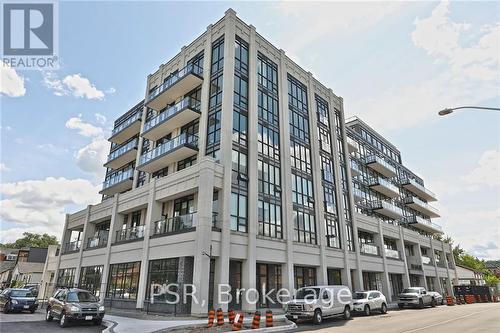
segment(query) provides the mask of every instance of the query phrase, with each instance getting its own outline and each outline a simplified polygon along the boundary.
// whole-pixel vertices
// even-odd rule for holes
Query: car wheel
[[[46,314],[46,318],[45,318],[47,322],[49,322],[53,320],[53,316],[51,314],[51,310],[52,309],[48,308]]]
[[[398,307],[399,309],[403,309],[404,308],[404,304],[398,303]]]
[[[434,298],[432,298],[431,303],[431,307],[436,307],[436,302]]]
[[[8,314],[9,312],[9,303],[5,303],[3,307],[3,310],[4,314]]]
[[[35,311],[35,309],[31,309],[30,312],[32,315]]]
[[[384,302],[381,307],[381,312],[382,314],[386,314],[387,312],[387,306]]]
[[[370,314],[370,307],[367,305],[365,305],[363,314],[366,316],[369,316]]]
[[[322,317],[322,313],[320,309],[316,309],[314,312],[313,322],[316,326],[317,325],[321,324],[323,319]]]
[[[94,320],[94,325],[98,326],[102,324],[102,319],[96,319],[98,320]]]
[[[444,305],[444,299],[445,298],[441,299],[441,305]]]
[[[59,324],[60,326],[60,327],[64,328],[68,326],[68,319],[65,313],[63,312],[61,315]]]
[[[419,302],[419,308],[422,309],[424,308],[424,303],[422,299],[420,299]]]
[[[343,317],[345,320],[349,320],[351,317],[351,312],[349,306],[346,306],[344,309],[343,313]]]

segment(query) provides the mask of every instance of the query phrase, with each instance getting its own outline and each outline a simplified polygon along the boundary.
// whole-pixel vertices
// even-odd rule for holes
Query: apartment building
[[[79,285],[95,292],[107,306],[204,315],[210,307],[250,310],[267,307],[280,307],[257,294],[255,303],[244,298],[237,302],[237,289],[292,289],[313,284],[345,284],[356,290],[379,288],[390,298],[405,286],[416,285],[451,294],[451,280],[456,278],[450,246],[431,237],[438,229],[429,228],[431,215],[421,211],[420,201],[430,200],[420,190],[424,188],[421,179],[384,154],[384,147],[373,146],[357,130],[359,123],[399,156],[397,149],[360,121],[345,123],[342,99],[287,57],[284,50],[278,49],[257,33],[255,27],[242,22],[230,8],[221,20],[208,26],[204,33],[147,77],[144,99],[116,121],[110,138],[111,150],[105,166],[107,170],[102,190],[103,201],[66,217],[56,279],[59,285]],[[171,296],[159,293],[159,285],[177,282],[180,295],[188,295],[183,286],[193,284],[197,295],[178,305],[167,304]],[[220,285],[231,285],[232,302],[226,304],[217,291]],[[392,170],[406,170],[389,174],[383,167],[390,164]],[[369,183],[373,177],[383,184]],[[273,291],[270,299],[278,298]]]

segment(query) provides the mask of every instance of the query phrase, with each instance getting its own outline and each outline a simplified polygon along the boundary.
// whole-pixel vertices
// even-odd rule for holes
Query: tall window
[[[331,217],[327,216],[325,219],[326,230],[327,242],[327,246],[330,247],[337,248],[341,248],[341,244],[340,233],[339,225],[337,217]]]
[[[276,197],[281,197],[281,180],[280,169],[279,167],[259,160],[258,163],[258,187],[259,193]]]
[[[269,237],[282,238],[282,227],[281,210],[281,206],[271,203],[260,200],[258,202],[259,233],[261,235],[267,236]]]
[[[302,287],[311,286],[317,285],[316,270],[315,268],[311,267],[294,266],[295,284],[295,286],[297,289]]]
[[[313,186],[312,181],[306,178],[293,174],[292,175],[292,203],[307,207],[312,208],[314,207],[314,203]]]
[[[245,189],[247,188],[248,173],[247,166],[247,156],[245,153],[232,149],[232,184],[239,187]]]
[[[98,266],[90,266],[81,268],[80,280],[79,284],[81,288],[85,289],[93,293],[95,296],[99,297],[100,295],[101,283],[103,267],[102,265]]]
[[[219,157],[220,141],[221,117],[222,92],[223,86],[223,74],[224,52],[224,36],[212,43],[211,72],[209,98],[209,107],[207,127],[206,155],[213,156],[217,161]]]
[[[247,196],[242,194],[234,193],[234,191],[231,195],[231,230],[243,232],[247,232]]]
[[[175,295],[167,293],[160,293],[159,290],[163,285],[167,285],[178,282],[178,258],[172,258],[168,259],[152,260],[149,263],[148,278],[148,282],[146,290],[146,299],[150,299],[151,293],[152,288],[154,292],[154,301],[175,301]],[[170,287],[172,292],[174,292],[175,288]]]
[[[295,234],[294,235],[294,241],[313,244],[317,244],[316,235],[315,220],[313,214],[297,210],[293,210],[293,218]]]
[[[280,160],[280,153],[279,148],[280,150],[279,137],[279,132],[265,125],[259,123],[258,128],[258,152],[266,157],[274,159],[278,161]]]
[[[140,262],[130,262],[110,265],[110,269],[107,292],[106,293],[106,297],[110,298],[127,299],[137,299],[138,286],[140,270]]]
[[[75,276],[76,268],[67,268],[63,269],[60,269],[59,272],[58,276],[57,285],[60,286],[74,287],[75,281]]]

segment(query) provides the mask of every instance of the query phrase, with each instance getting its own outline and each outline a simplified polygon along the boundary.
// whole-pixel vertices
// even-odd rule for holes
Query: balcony
[[[385,201],[378,200],[370,203],[369,205],[372,210],[373,211],[379,214],[383,215],[392,219],[399,219],[403,217],[403,213],[402,209],[396,206],[389,202]]]
[[[428,201],[436,201],[437,199],[435,194],[431,191],[427,189],[422,185],[418,183],[413,179],[408,179],[402,180],[401,184],[403,187],[420,197]]]
[[[176,129],[200,117],[200,102],[192,98],[187,97],[158,115],[146,123],[143,130],[142,136],[147,139],[155,141]]]
[[[385,252],[385,254],[386,258],[395,259],[401,259],[401,256],[399,251],[391,249],[387,249],[386,247]]]
[[[365,243],[361,243],[360,246],[360,252],[363,254],[373,255],[378,256],[379,254],[379,250],[378,246],[377,246],[370,244]]]
[[[434,223],[419,216],[413,215],[415,216],[409,216],[404,219],[404,223],[411,225],[416,228],[432,234],[439,233],[443,233],[442,227]]]
[[[189,92],[201,84],[203,80],[202,72],[203,72],[202,68],[193,64],[188,64],[188,65],[171,76],[149,94],[148,99],[147,106],[152,109],[159,111],[166,107],[169,104],[175,101],[175,100]]]
[[[133,180],[134,170],[132,169],[126,169],[128,170],[121,171],[116,173],[112,176],[106,180],[105,180],[103,184],[103,189],[99,193],[107,196],[126,191],[131,189],[133,184]]]
[[[120,147],[109,154],[107,161],[104,165],[104,167],[113,169],[117,169],[135,160],[137,153],[138,141],[139,140],[135,139]]]
[[[352,139],[349,137],[347,137],[347,143],[348,153],[357,152],[358,150],[358,146],[357,142]]]
[[[408,263],[408,267],[410,270],[417,271],[421,271],[423,270],[422,265]]]
[[[356,161],[350,160],[350,164],[351,176],[353,177],[357,176],[361,174],[361,170],[360,170],[358,165]]]
[[[419,199],[415,197],[411,196],[412,197],[407,197],[404,199],[404,203],[409,207],[426,215],[432,218],[436,218],[441,216],[438,214],[438,210]]]
[[[446,265],[444,261],[438,260],[440,261],[436,261],[436,265],[441,268],[446,268]]]
[[[150,173],[151,173],[164,168],[173,163],[184,159],[197,153],[198,149],[198,137],[184,133],[164,143],[141,156],[137,169]]]
[[[63,253],[65,254],[70,253],[77,252],[80,250],[81,246],[81,242],[79,239],[78,241],[68,242],[64,244]]]
[[[191,229],[195,227],[196,223],[196,215],[193,213],[169,218],[154,222],[153,233],[154,236],[157,236],[169,234]]]
[[[431,258],[427,256],[422,256],[421,259],[422,259],[422,263],[426,265],[433,265]]]
[[[142,112],[137,112],[122,123],[113,129],[109,141],[118,144],[122,144],[135,135],[139,134],[140,130],[141,122],[141,118]]]
[[[356,203],[364,200],[365,196],[365,194],[361,189],[357,188],[353,188],[353,194],[354,200]]]
[[[372,178],[368,181],[370,188],[390,198],[394,198],[399,196],[399,191],[397,187],[390,182],[382,178],[378,177],[374,178]]]
[[[383,159],[375,155],[372,155],[365,158],[365,163],[367,166],[388,178],[396,175],[396,169],[390,164]]]
[[[88,237],[87,244],[87,249],[98,248],[105,247],[107,244],[109,231],[100,231],[97,236],[89,238]]]
[[[144,225],[140,225],[138,226],[126,229],[116,231],[116,236],[115,243],[130,241],[142,240],[144,237],[145,226]]]

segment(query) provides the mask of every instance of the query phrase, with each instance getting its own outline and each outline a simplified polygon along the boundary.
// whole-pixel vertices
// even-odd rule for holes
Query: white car
[[[428,295],[429,294],[434,297],[436,304],[443,305],[444,305],[444,297],[438,292],[432,291],[428,291]]]
[[[372,311],[380,311],[380,313],[385,314],[387,311],[387,303],[386,298],[380,291],[375,290],[356,292],[352,295],[353,300],[353,311],[362,313],[367,316],[371,314]]]

